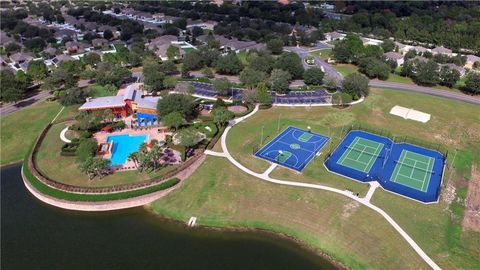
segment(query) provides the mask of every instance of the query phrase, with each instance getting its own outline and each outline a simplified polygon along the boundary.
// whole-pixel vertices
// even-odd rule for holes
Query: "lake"
[[[89,213],[64,210],[47,205],[33,197],[25,188],[20,174],[21,164],[1,168],[1,269],[30,269],[170,269],[316,269],[336,269],[330,262],[290,241],[264,233],[248,232],[226,232],[195,228],[190,229],[181,224],[164,220],[143,208],[97,213]]]

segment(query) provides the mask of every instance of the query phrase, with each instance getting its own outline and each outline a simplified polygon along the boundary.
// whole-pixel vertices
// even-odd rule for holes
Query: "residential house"
[[[462,77],[466,75],[466,69],[462,67],[456,65],[452,63],[447,63],[449,64],[442,64],[441,63],[440,68],[444,67],[448,67],[451,70],[456,70],[460,73],[460,77]]]
[[[42,51],[42,54],[45,58],[50,59],[54,57],[57,53],[57,49],[53,47],[50,46],[48,47]]]
[[[82,53],[85,51],[85,47],[82,43],[74,41],[70,41],[65,43],[65,47],[68,52],[72,54],[81,53]]]
[[[426,48],[421,46],[414,46],[413,49],[418,53],[423,53],[428,51],[430,50]]]
[[[202,29],[211,30],[212,32],[214,28],[217,24],[217,22],[209,20],[210,21],[194,20],[188,19],[187,22],[187,29],[191,29],[195,27],[199,27]]]
[[[341,40],[345,38],[346,34],[341,33],[334,31],[335,32],[331,32],[325,33],[326,42],[327,41]]]
[[[75,60],[76,59],[69,55],[67,55],[61,54],[56,56],[52,59],[48,59],[43,62],[48,66],[46,67],[52,68],[52,66],[58,67],[62,62],[71,61]]]
[[[395,52],[386,52],[388,53],[384,53],[384,55],[386,59],[395,61],[397,64],[397,66],[399,66],[403,65],[404,61],[404,56],[402,54]]]
[[[214,39],[219,41],[220,45],[220,49],[223,53],[227,53],[231,51],[239,52],[242,50],[248,51],[253,49],[260,50],[265,50],[267,45],[257,43],[254,41],[242,41],[235,38],[228,38],[223,36],[217,35],[202,35],[198,37],[197,36],[197,40],[204,44],[208,43],[209,38],[213,37]]]
[[[26,71],[28,67],[28,63],[32,60],[33,60],[33,54],[30,52],[21,52],[10,55],[10,62],[11,60],[10,66],[14,72],[21,70],[25,72],[27,72]]]
[[[15,39],[12,37],[11,37],[6,33],[2,31],[0,31],[0,45],[1,47],[5,47],[8,44],[13,42],[14,43],[15,43]]]
[[[91,42],[94,48],[103,48],[108,46],[109,45],[109,41],[107,39],[101,38],[95,38],[97,39],[93,39]]]
[[[452,54],[452,50],[449,49],[442,46],[438,47],[436,47],[433,49],[431,51],[433,55],[439,54],[443,54],[451,56]]]
[[[361,37],[361,39],[363,43],[364,46],[371,45],[380,46],[383,42],[382,40],[374,39],[371,38]]]
[[[76,32],[73,30],[65,29],[55,30],[54,36],[58,43],[59,42],[60,42],[66,38],[72,39],[73,40],[77,39],[77,32]]]
[[[465,65],[466,69],[467,68],[473,69],[474,67],[475,62],[479,62],[480,64],[480,57],[479,57],[475,55],[467,55],[467,59]]]
[[[148,47],[149,50],[155,51],[160,47],[166,45],[170,46],[171,43],[177,41],[178,41],[178,37],[171,35],[163,35],[165,36],[161,36],[154,39],[149,42]]]

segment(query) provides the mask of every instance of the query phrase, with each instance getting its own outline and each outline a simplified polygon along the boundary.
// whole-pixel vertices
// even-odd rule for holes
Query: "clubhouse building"
[[[86,102],[78,109],[82,111],[104,111],[110,109],[116,118],[125,118],[132,115],[134,120],[135,118],[139,126],[148,126],[159,125],[160,123],[158,119],[157,108],[157,102],[161,97],[146,96],[138,89],[138,85],[134,84],[130,84],[122,93],[120,89],[119,92],[116,96],[110,96],[94,98],[87,98]]]

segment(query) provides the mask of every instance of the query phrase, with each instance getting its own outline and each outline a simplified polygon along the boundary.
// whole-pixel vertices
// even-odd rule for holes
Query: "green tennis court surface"
[[[307,142],[314,136],[311,133],[305,132],[299,137],[299,141],[303,142]]]
[[[369,172],[376,160],[384,145],[381,143],[370,140],[360,137],[356,137],[352,142],[347,148],[340,158],[337,163],[344,166],[360,171],[367,173]]]
[[[409,150],[403,150],[392,174],[391,181],[394,182],[425,192],[428,188],[431,176],[434,172],[432,170],[435,160],[434,158],[420,154],[408,151]]]

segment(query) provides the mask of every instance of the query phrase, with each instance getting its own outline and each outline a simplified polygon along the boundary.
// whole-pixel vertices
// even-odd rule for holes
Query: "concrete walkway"
[[[221,143],[223,154],[231,163],[244,172],[265,181],[272,183],[289,186],[293,186],[305,188],[311,188],[333,192],[345,196],[362,204],[377,212],[384,217],[418,254],[433,270],[441,269],[418,245],[388,214],[380,208],[370,203],[370,200],[374,193],[378,185],[372,184],[367,194],[363,199],[356,196],[351,192],[346,190],[342,190],[323,185],[288,181],[272,178],[269,175],[271,171],[275,168],[272,164],[264,173],[260,174],[252,171],[244,166],[232,157],[228,150],[226,140],[228,133],[233,126],[242,121],[254,115],[258,111],[259,107],[258,104],[253,111],[249,114],[240,118],[230,121],[221,138]]]
[[[70,143],[71,143],[71,139],[70,141],[67,137],[66,139],[66,135],[65,137],[66,133],[67,132],[69,127],[67,127],[63,129],[60,134],[60,138],[63,142]]]

